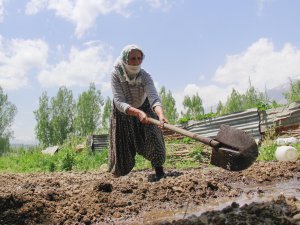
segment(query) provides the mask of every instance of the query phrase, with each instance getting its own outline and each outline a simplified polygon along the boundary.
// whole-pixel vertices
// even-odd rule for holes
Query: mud
[[[166,169],[167,177],[157,182],[152,182],[153,171],[147,170],[143,171],[131,172],[128,176],[117,178],[106,172],[66,173],[6,174],[0,174],[0,224],[300,224],[300,161],[292,162],[256,162],[248,169],[241,172],[229,172],[217,167],[202,166],[196,169],[184,170],[178,170]]]

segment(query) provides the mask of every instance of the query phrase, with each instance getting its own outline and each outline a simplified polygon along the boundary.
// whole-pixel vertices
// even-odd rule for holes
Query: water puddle
[[[243,189],[243,194],[236,198],[224,198],[220,199],[216,202],[211,202],[195,208],[191,208],[188,203],[184,210],[176,211],[167,211],[169,210],[152,211],[148,213],[143,216],[143,224],[147,224],[155,222],[164,221],[169,221],[176,220],[188,217],[192,215],[200,216],[203,212],[214,210],[221,210],[229,205],[233,202],[237,203],[241,206],[255,202],[263,202],[270,201],[276,198],[280,195],[284,195],[286,197],[295,197],[300,200],[300,180],[294,179],[284,183],[280,183],[269,185],[264,185],[256,184],[255,186],[247,185],[243,185],[235,186],[235,188]]]

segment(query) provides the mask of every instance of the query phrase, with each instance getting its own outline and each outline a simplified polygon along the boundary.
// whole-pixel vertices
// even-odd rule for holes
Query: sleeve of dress
[[[111,84],[113,96],[113,101],[115,105],[119,111],[124,113],[125,114],[126,114],[126,110],[131,106],[127,103],[126,104],[125,97],[121,84],[121,82],[118,74],[114,73],[112,73],[111,80]]]
[[[161,100],[158,94],[153,81],[151,75],[145,71],[145,73],[146,73],[144,82],[145,84],[145,90],[147,94],[150,105],[153,110],[155,106],[162,106]]]

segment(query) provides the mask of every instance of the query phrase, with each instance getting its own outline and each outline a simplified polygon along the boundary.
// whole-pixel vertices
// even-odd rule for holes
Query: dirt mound
[[[291,199],[287,200],[284,196],[280,196],[277,200],[273,200],[269,202],[259,203],[254,202],[250,204],[246,204],[241,207],[238,203],[234,202],[229,206],[219,211],[211,211],[203,213],[201,216],[191,216],[186,219],[180,219],[176,221],[170,222],[165,222],[153,223],[156,225],[204,225],[211,224],[215,225],[232,224],[249,224],[264,225],[268,224],[273,225],[284,225],[300,224],[300,218],[299,209],[296,204],[297,200],[295,199]]]
[[[97,172],[89,173],[46,173],[24,174],[0,174],[0,224],[160,224],[263,224],[261,221],[271,224],[297,224],[297,215],[299,218],[300,208],[299,199],[291,197],[285,198],[285,193],[275,194],[274,199],[266,202],[255,202],[258,195],[263,195],[270,191],[263,186],[276,186],[276,184],[285,183],[292,180],[296,182],[300,181],[300,161],[294,162],[257,162],[250,168],[241,172],[230,172],[219,168],[202,166],[196,169],[186,170],[167,170],[167,177],[158,182],[151,182],[152,170],[132,172],[127,176],[115,178],[110,174]],[[198,216],[176,218],[176,212],[186,212],[187,208],[196,210],[199,206],[206,206],[213,203],[217,203],[225,200],[230,205],[220,210],[210,210]],[[152,219],[146,216],[155,211],[164,214],[174,212],[173,216]],[[245,194],[252,203],[240,205],[234,199]],[[300,189],[296,187],[295,193],[299,193]],[[251,222],[254,217],[256,223]]]

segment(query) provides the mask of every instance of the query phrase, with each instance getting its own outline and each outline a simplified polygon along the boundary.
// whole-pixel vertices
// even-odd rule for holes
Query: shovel
[[[240,171],[246,169],[251,166],[258,156],[258,147],[254,139],[248,134],[241,130],[232,127],[228,125],[221,125],[220,130],[217,135],[215,139],[207,138],[175,126],[170,124],[165,123],[163,127],[170,130],[181,134],[188,137],[192,138],[212,147],[213,148],[210,163],[221,168],[232,171]],[[148,117],[148,121],[153,124],[159,126],[161,125],[160,121],[152,118]]]

